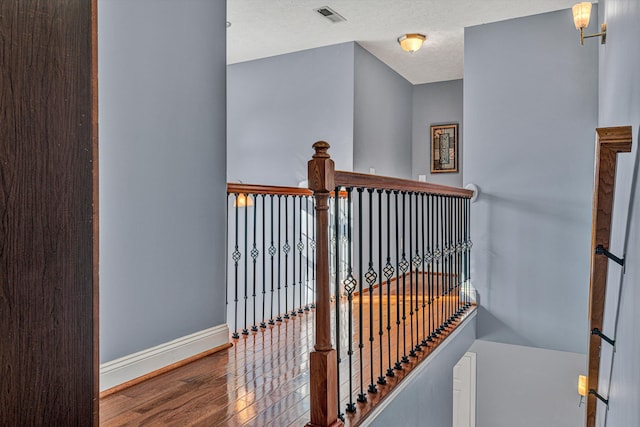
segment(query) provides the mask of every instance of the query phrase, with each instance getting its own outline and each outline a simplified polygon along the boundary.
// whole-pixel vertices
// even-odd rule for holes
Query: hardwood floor
[[[309,419],[309,374],[308,355],[313,347],[314,314],[312,309],[268,328],[232,341],[235,346],[203,358],[102,399],[100,403],[101,426],[167,425],[174,426],[303,426]],[[363,344],[362,352],[363,392],[367,397],[367,403],[356,403],[357,411],[353,414],[345,413],[345,425],[355,425],[418,363],[422,360],[458,326],[464,317],[458,319],[446,328],[436,340],[407,359],[400,370],[393,370],[395,377],[385,377],[389,361],[389,340],[392,344],[391,361],[393,366],[396,357],[395,342],[408,342],[399,355],[409,354],[410,337],[402,332],[409,333],[413,325],[414,334],[428,324],[428,313],[440,319],[443,307],[451,308],[459,302],[455,297],[435,299],[432,306],[425,300],[425,317],[422,312],[421,282],[413,288],[413,303],[419,310],[410,316],[408,287],[406,290],[405,321],[399,325],[395,323],[402,310],[402,300],[395,292],[395,286],[383,288],[382,299],[376,289],[372,298],[366,293],[360,297],[354,297],[352,304],[354,322],[352,326],[354,356],[351,361],[353,393],[349,393],[348,325],[346,321],[349,307],[345,298],[341,301],[340,392],[340,409],[343,413],[351,395],[354,402],[360,390],[360,363],[358,343],[361,335]],[[387,380],[387,385],[376,385],[378,393],[367,393],[368,385],[382,375]],[[383,329],[382,342],[378,333],[382,324]],[[373,327],[373,344],[368,340]],[[372,361],[374,369],[373,381],[370,374]],[[362,331],[359,325],[360,313],[362,312]],[[387,332],[387,315],[391,329]]]

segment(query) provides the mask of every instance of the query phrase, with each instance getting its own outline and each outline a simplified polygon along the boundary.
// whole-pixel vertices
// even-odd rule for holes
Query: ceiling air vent
[[[314,10],[321,15],[333,23],[337,23],[346,21],[346,19],[342,16],[327,6],[325,6]]]

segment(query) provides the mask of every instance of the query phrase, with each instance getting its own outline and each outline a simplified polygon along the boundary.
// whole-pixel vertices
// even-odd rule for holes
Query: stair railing
[[[607,276],[609,259],[616,259],[621,260],[609,252],[615,183],[617,153],[631,152],[632,135],[630,126],[623,127],[597,128],[597,134],[594,185],[591,254],[591,264],[589,302],[589,319],[590,325],[588,359],[588,391],[586,407],[586,427],[595,427],[596,419],[597,401],[601,400],[608,405],[608,399],[602,396],[598,390],[598,380],[600,365],[601,344],[603,340],[612,346],[615,342],[604,334],[603,327]]]
[[[472,306],[470,283],[470,255],[471,245],[469,223],[472,191],[402,179],[336,171],[328,152],[329,144],[321,141],[314,144],[315,153],[308,165],[308,181],[315,200],[316,242],[316,307],[315,350],[310,355],[310,426],[341,426],[347,411],[351,425],[357,423],[367,411],[456,327],[460,324]],[[344,195],[340,203],[331,202],[331,193]]]

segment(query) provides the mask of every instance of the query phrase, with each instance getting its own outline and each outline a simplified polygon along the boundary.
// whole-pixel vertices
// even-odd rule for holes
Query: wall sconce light
[[[583,397],[587,397],[587,377],[583,375],[579,375],[578,380],[578,394]]]
[[[589,24],[592,5],[590,2],[583,2],[576,4],[572,7],[573,16],[574,20],[575,28],[580,31],[580,39],[581,45],[584,45],[584,39],[594,37],[601,37],[601,44],[606,44],[606,25],[604,22],[601,26],[601,32],[596,34],[588,35],[584,35],[584,30]]]
[[[411,34],[406,34],[398,38],[398,42],[402,48],[404,50],[408,52],[412,53],[420,49],[426,39],[426,36],[418,33]]]
[[[244,193],[238,193],[234,202],[234,207],[246,207],[253,206],[253,201],[251,197],[251,196],[243,194]]]

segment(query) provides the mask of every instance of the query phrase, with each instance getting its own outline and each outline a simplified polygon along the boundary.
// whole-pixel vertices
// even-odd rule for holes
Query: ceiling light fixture
[[[402,48],[404,50],[408,52],[412,53],[418,50],[422,47],[423,43],[426,39],[426,35],[415,33],[410,34],[406,34],[398,38],[398,42]]]
[[[573,5],[572,9],[575,28],[580,31],[580,39],[581,45],[584,45],[584,38],[601,37],[601,44],[606,44],[606,25],[604,22],[601,26],[601,32],[596,34],[588,35],[584,35],[584,30],[589,24],[592,5],[590,2],[584,2]]]

